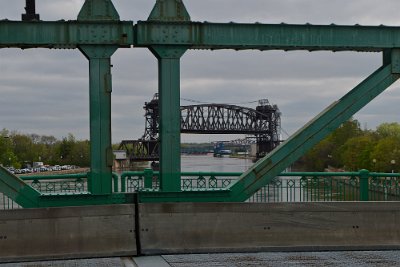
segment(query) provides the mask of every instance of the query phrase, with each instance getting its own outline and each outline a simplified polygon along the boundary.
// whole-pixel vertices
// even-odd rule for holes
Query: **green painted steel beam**
[[[180,177],[181,164],[180,155],[181,132],[180,109],[180,58],[186,50],[184,49],[170,49],[163,47],[151,47],[150,49],[158,59],[159,83],[159,112],[160,160],[160,187],[163,192],[177,192],[181,190]]]
[[[22,180],[16,176],[12,174],[2,167],[0,165],[0,191],[11,199],[19,205],[25,208],[30,208],[38,206],[38,200],[40,193],[27,184]]]
[[[375,52],[390,48],[400,48],[400,27],[378,26],[357,26],[320,25],[264,24],[215,23],[185,22],[175,22],[139,21],[135,27],[135,46],[146,47],[156,45],[181,46],[186,46],[191,49],[235,49],[239,50],[246,49],[269,50],[311,50],[354,51]]]
[[[226,49],[291,50],[311,50],[354,51],[375,52],[390,48],[400,48],[400,27],[378,26],[353,26],[319,25],[262,24],[209,23],[189,22],[177,22],[141,21],[133,27],[133,21],[98,21],[55,21],[51,22],[41,21],[30,22],[14,21],[0,21],[0,48],[12,47],[27,48],[41,47],[50,48],[75,48],[79,45],[99,44],[104,45],[116,45],[120,47],[128,47],[132,45],[140,47],[149,47],[157,45],[182,46],[192,49]]]
[[[111,141],[111,97],[112,89],[111,66],[111,57],[118,47],[110,46],[79,46],[80,50],[89,59],[89,67],[90,79],[89,83],[90,107],[90,134],[91,168],[88,180],[88,184],[89,190],[92,194],[97,195],[112,194],[112,173],[113,157]]]
[[[381,67],[348,93],[340,99],[332,104],[290,138],[253,166],[239,177],[238,181],[231,185],[225,190],[218,193],[214,193],[209,191],[187,192],[179,192],[175,193],[147,191],[139,192],[138,198],[140,202],[181,202],[185,201],[190,202],[241,202],[246,200],[277,176],[288,166],[295,161],[330,133],[376,97],[397,80],[400,78],[400,50],[387,51],[387,49],[384,54],[384,65]]]
[[[118,46],[103,43],[100,45],[80,45],[79,48],[89,61],[89,88],[90,126],[90,139],[91,165],[90,172],[88,176],[88,188],[92,195],[112,195],[112,173],[113,157],[111,141],[111,99],[112,87],[111,64],[111,57],[118,48]],[[119,15],[114,6],[111,0],[85,0],[84,4],[78,16],[78,21],[86,21],[90,22],[99,21],[119,21]]]
[[[160,189],[164,192],[181,192],[181,179],[180,174],[181,166],[180,151],[181,135],[180,86],[180,59],[186,51],[187,48],[159,46],[149,46],[150,50],[158,60],[158,82],[159,104],[159,128],[160,150]],[[190,17],[182,1],[183,0],[157,0],[155,5],[148,19],[150,21],[171,21],[175,22],[190,21]],[[151,180],[146,178],[146,186],[151,186]]]
[[[104,21],[111,20],[116,20],[114,21],[120,20],[120,19],[119,15],[112,2],[112,0],[85,0],[85,1],[78,15],[78,20]]]
[[[208,23],[188,22],[176,22],[142,21],[133,27],[133,22],[129,21],[57,21],[51,22],[41,21],[33,22],[11,21],[0,21],[0,48],[12,47],[25,48],[43,47],[48,48],[75,48],[79,45],[99,44],[106,45],[117,45],[121,47],[128,47],[132,45],[140,47],[149,47],[157,45],[182,46],[192,49],[234,49],[239,50],[246,49],[269,50],[311,50],[354,51],[375,52],[390,48],[400,48],[400,27],[378,26],[352,26],[318,25],[263,24]]]
[[[174,21],[172,22],[181,21],[190,21],[190,16],[186,9],[186,8],[182,0],[157,0],[149,16],[148,21]]]
[[[272,179],[280,174],[284,169],[295,161],[330,133],[376,97],[397,80],[400,76],[400,72],[399,68],[400,62],[400,50],[392,50],[389,57],[386,52],[384,58],[384,65],[339,100],[334,103],[307,124],[290,138],[258,162],[242,175],[237,182],[228,187],[232,192],[230,201],[244,201],[254,194],[260,188],[269,183]]]
[[[97,44],[106,45],[115,45],[121,47],[129,47],[133,42],[133,22],[129,21],[56,21],[52,22],[38,21],[33,22],[9,21],[0,21],[0,48],[12,47],[21,48],[33,48],[37,47],[50,48],[59,48],[64,49],[75,48],[79,45],[93,45]]]

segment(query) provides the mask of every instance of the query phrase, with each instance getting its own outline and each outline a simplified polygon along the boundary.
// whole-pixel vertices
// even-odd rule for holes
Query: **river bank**
[[[16,175],[20,177],[27,176],[36,176],[51,175],[55,175],[70,174],[85,173],[89,172],[90,169],[88,168],[78,168],[74,169],[66,170],[55,171],[37,172],[36,172],[21,174]]]

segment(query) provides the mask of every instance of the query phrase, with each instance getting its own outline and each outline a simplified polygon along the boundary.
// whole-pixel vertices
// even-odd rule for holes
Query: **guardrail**
[[[400,174],[394,173],[371,173],[365,169],[358,172],[297,172],[283,173],[258,191],[247,201],[252,202],[298,202],[321,201],[395,201],[400,200]],[[181,175],[181,188],[185,191],[204,189],[209,190],[225,188],[232,184],[242,173],[234,172],[230,173],[210,172],[183,172]],[[121,175],[121,192],[136,192],[145,189],[151,189],[156,191],[160,188],[159,179],[159,173],[151,170],[146,170],[143,172],[126,172]]]
[[[209,189],[210,190],[215,189],[226,188],[239,177],[243,173],[237,172],[226,173],[214,172],[181,172],[181,186],[182,190],[186,191],[204,189]],[[136,192],[145,189],[150,189],[157,190],[160,188],[159,177],[159,172],[153,172],[150,168],[142,172],[126,172],[122,173],[121,178],[121,192]]]
[[[82,173],[82,174],[48,175],[23,176],[19,177],[29,184],[35,189],[40,192],[45,193],[64,193],[79,192],[83,192],[87,191],[87,183],[88,173]]]
[[[81,173],[79,174],[69,174],[47,175],[20,176],[20,180],[21,179],[31,186],[31,187],[44,194],[52,194],[56,193],[60,194],[67,193],[84,193],[89,191],[87,185],[88,181],[89,173]],[[0,210],[13,209],[17,209],[21,207],[5,195],[0,192]],[[113,192],[119,192],[118,184],[119,178],[117,174],[113,174]]]
[[[87,181],[90,173],[82,173],[78,174],[69,174],[47,175],[21,176],[20,178],[25,181],[29,183],[32,187],[40,192],[45,193],[59,193],[88,192]],[[119,192],[119,179],[118,175],[114,173],[112,176],[113,180],[113,192]]]
[[[20,209],[23,208],[8,197],[0,192],[0,210],[7,210]]]
[[[336,172],[332,173],[322,172],[299,172],[283,173],[255,193],[247,202],[300,202],[323,201],[400,201],[400,173],[371,173],[365,169],[359,172]],[[24,176],[20,177],[41,193],[80,193],[87,192],[87,181],[89,177],[89,173],[81,174],[51,175]],[[242,173],[236,172],[227,173],[217,172],[181,172],[181,187],[183,191],[200,190],[214,190],[226,188],[236,181]],[[156,191],[160,189],[159,172],[155,172],[150,169],[138,172],[125,172],[120,175],[113,174],[113,193],[130,193],[150,189]],[[0,209],[14,209],[20,207],[6,196],[0,193]]]

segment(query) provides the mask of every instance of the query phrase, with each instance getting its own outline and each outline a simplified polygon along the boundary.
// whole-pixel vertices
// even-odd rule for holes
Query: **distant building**
[[[256,158],[257,154],[257,144],[251,144],[250,147],[250,151],[249,156],[252,157]]]
[[[113,152],[114,156],[113,167],[114,170],[123,170],[129,167],[129,160],[127,159],[127,155],[125,150],[114,150]]]
[[[124,150],[114,150],[113,152],[115,160],[126,160],[127,158],[126,151]]]

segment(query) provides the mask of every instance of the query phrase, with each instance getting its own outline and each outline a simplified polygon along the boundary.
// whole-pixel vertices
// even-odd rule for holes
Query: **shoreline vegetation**
[[[304,171],[323,171],[328,168],[341,169],[347,171],[356,171],[363,169],[379,172],[398,172],[400,168],[400,124],[396,122],[380,124],[375,130],[361,129],[360,124],[356,119],[350,119],[313,147],[304,155],[292,165],[292,169]],[[0,165],[17,169],[32,167],[35,162],[41,162],[45,165],[69,165],[84,168],[90,166],[90,140],[77,140],[72,133],[60,139],[51,136],[32,134],[25,134],[4,129],[0,132]],[[185,143],[181,144],[182,155],[186,153],[190,155],[195,154],[207,153],[213,150],[213,143]],[[244,148],[226,147],[234,153],[229,157],[245,159],[254,159],[250,156],[245,154]],[[113,144],[113,149],[118,149],[119,144]],[[68,173],[63,171],[60,173]]]
[[[56,171],[46,172],[37,172],[21,174],[17,174],[16,176],[35,176],[52,175],[56,175],[71,174],[75,174],[86,173],[90,171],[90,169],[88,168],[75,168],[77,169],[65,170]]]

